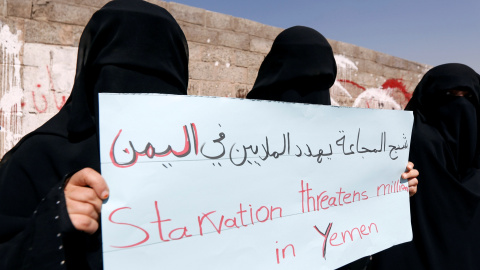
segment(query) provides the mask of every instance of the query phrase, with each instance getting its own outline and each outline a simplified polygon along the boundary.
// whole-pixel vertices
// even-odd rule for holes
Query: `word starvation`
[[[170,217],[165,218],[160,209],[158,202],[154,200],[154,209],[151,224],[156,224],[157,228],[156,232],[161,242],[168,242],[172,240],[178,240],[195,236],[205,236],[211,233],[215,233],[222,234],[224,231],[232,229],[240,229],[268,222],[270,223],[274,220],[312,212],[325,211],[332,207],[342,207],[354,203],[370,199],[366,190],[358,191],[347,191],[340,187],[336,192],[330,193],[325,190],[319,193],[310,186],[308,181],[300,180],[300,189],[297,196],[301,201],[301,212],[291,213],[284,213],[284,207],[277,205],[258,205],[239,203],[237,208],[226,213],[211,209],[207,211],[201,211],[195,216],[190,219],[189,226],[185,225],[180,226],[174,225],[176,222]],[[135,247],[146,243],[150,238],[152,233],[148,232],[147,228],[123,220],[130,213],[137,210],[127,206],[123,206],[112,211],[108,218],[108,222],[118,225],[125,226],[135,231],[142,232],[144,238],[137,242],[124,245],[112,245],[111,247],[122,249]],[[376,187],[377,196],[382,196],[403,192],[408,193],[408,188],[397,181],[392,181],[392,185],[388,184],[381,184]],[[358,231],[360,239],[372,232],[371,226],[375,225],[376,231],[379,232],[376,223],[371,223],[368,227],[368,233],[365,226],[355,227],[349,234],[352,243],[354,240],[353,231]],[[314,227],[319,234],[324,237],[323,242],[323,257],[325,258],[327,242],[332,224],[331,222],[323,233],[317,226]],[[342,240],[337,240],[333,242],[337,237],[337,233],[333,233],[329,242],[331,246],[339,246],[346,242],[346,236],[347,232],[340,233]],[[118,217],[123,215],[123,219]]]
[[[305,143],[295,143],[290,132],[283,133],[278,136],[282,142],[280,145],[272,144],[272,139],[268,136],[264,136],[264,141],[260,144],[248,144],[238,145],[235,142],[230,145],[225,145],[226,134],[223,132],[218,133],[218,138],[204,142],[199,148],[199,137],[195,123],[191,123],[188,129],[186,124],[183,127],[183,138],[184,144],[183,149],[177,151],[173,149],[171,145],[164,147],[160,150],[148,141],[145,146],[139,146],[130,140],[127,147],[117,145],[117,142],[122,134],[122,129],[119,130],[111,144],[109,155],[114,166],[121,168],[127,168],[136,164],[142,156],[150,160],[155,159],[170,161],[164,158],[171,157],[184,158],[194,155],[206,160],[216,160],[227,159],[235,166],[242,166],[246,164],[255,164],[261,166],[257,160],[264,162],[270,158],[278,159],[284,156],[301,158],[300,157],[314,158],[317,163],[321,163],[325,160],[324,157],[330,160],[332,155],[337,154],[346,156],[371,153],[375,154],[380,153],[387,153],[390,160],[395,160],[399,157],[397,151],[408,149],[408,141],[404,135],[402,136],[403,143],[399,144],[387,144],[387,132],[384,131],[380,133],[378,145],[374,148],[368,148],[361,143],[362,135],[362,131],[359,127],[354,142],[347,142],[347,137],[344,131],[339,131],[341,136],[334,142],[328,143],[327,147],[314,149],[311,144]],[[125,155],[130,158],[122,160]],[[254,163],[248,159],[255,159]],[[122,151],[116,148],[124,148]],[[122,158],[118,158],[119,152]]]
[[[196,231],[195,235],[203,236],[213,232],[220,234],[224,231],[235,228],[239,229],[270,221],[274,219],[283,217],[282,211],[282,207],[264,205],[257,207],[250,205],[246,206],[241,203],[239,205],[238,211],[235,210],[228,214],[224,213],[220,213],[215,210],[199,214],[195,219],[196,224],[195,228],[184,226],[177,227],[173,229],[169,228],[174,221],[170,218],[163,218],[160,211],[159,206],[157,201],[154,202],[155,215],[155,219],[150,222],[158,227],[156,231],[157,232],[161,242],[168,242],[172,240],[178,240],[194,236],[190,231]],[[150,239],[151,235],[146,228],[116,218],[119,212],[133,211],[131,207],[120,207],[111,212],[107,220],[114,224],[128,227],[133,230],[140,231],[144,234],[144,238],[137,242],[121,246],[113,245],[111,247],[122,249],[135,247],[145,243]]]

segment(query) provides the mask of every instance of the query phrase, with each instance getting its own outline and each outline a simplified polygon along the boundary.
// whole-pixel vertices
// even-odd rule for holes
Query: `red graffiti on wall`
[[[57,96],[55,88],[51,74],[49,66],[47,65],[46,67],[49,78],[49,88],[51,91],[53,100],[55,104],[55,107],[59,110],[63,107],[66,101],[66,96],[64,95],[61,96],[61,102],[57,102]],[[35,95],[35,91],[32,91],[32,97],[33,103],[35,110],[39,113],[44,113],[46,112],[48,108],[48,104],[47,97],[43,94],[41,94],[41,98],[43,99],[43,107],[39,107],[37,104]],[[37,84],[36,86],[37,88],[41,88],[41,84]],[[24,105],[23,103],[22,106]]]
[[[351,84],[363,90],[366,90],[366,88],[353,81],[348,80],[344,79],[339,79],[338,81],[340,82],[347,83]]]
[[[412,94],[407,91],[406,87],[402,81],[402,79],[394,78],[392,78],[387,80],[382,84],[381,88],[384,89],[397,89],[401,91],[406,99],[409,100],[412,96]],[[363,90],[366,90],[366,88],[353,81],[342,79],[338,79],[339,82],[351,84]]]
[[[50,88],[53,92],[53,96],[55,103],[57,109],[60,110],[62,108],[66,101],[66,98],[63,94],[62,99],[62,101],[60,105],[57,103],[57,99],[55,93],[55,89],[51,74],[48,66],[46,66],[47,70],[49,76]]]
[[[411,99],[412,95],[412,94],[408,92],[405,85],[403,84],[402,79],[398,79],[392,78],[393,79],[389,79],[382,85],[382,89],[389,89],[387,88],[394,89],[399,89],[403,94],[407,101]]]
[[[46,98],[45,95],[42,94],[41,96],[42,96],[44,104],[44,108],[42,109],[38,108],[37,104],[36,103],[35,95],[35,91],[32,91],[32,96],[34,107],[38,113],[45,113],[48,107],[48,103]]]
[[[368,88],[352,80],[344,79],[336,79],[338,87],[333,87],[332,99],[336,104],[344,106],[352,106],[357,107],[359,106],[369,108],[382,108],[399,109],[405,107],[413,95],[408,92],[409,87],[406,86],[404,80],[400,78],[392,78],[388,79],[378,86],[379,87]]]

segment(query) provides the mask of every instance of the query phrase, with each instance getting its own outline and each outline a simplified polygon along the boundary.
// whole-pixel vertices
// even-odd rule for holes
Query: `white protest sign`
[[[410,221],[407,181],[399,179],[407,164],[413,118],[411,112],[363,109],[235,99],[145,94],[99,94],[101,171],[110,188],[110,197],[102,209],[103,256],[106,269],[334,269],[354,260],[410,240],[412,236]]]

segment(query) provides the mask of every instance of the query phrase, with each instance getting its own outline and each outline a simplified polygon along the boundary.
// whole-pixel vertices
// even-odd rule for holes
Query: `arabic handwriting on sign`
[[[307,143],[306,145],[308,152],[308,153],[303,154],[308,157],[311,157],[312,156],[312,152],[309,145]]]
[[[115,166],[122,168],[126,168],[132,166],[137,163],[139,157],[145,156],[152,160],[155,157],[164,157],[172,155],[178,158],[182,158],[190,155],[193,149],[197,156],[199,152],[203,157],[210,160],[216,160],[225,158],[227,148],[229,143],[225,143],[226,134],[223,132],[218,133],[218,138],[212,140],[213,143],[203,143],[199,150],[199,146],[197,129],[194,123],[190,123],[190,128],[192,136],[191,140],[189,130],[185,124],[183,127],[184,146],[182,151],[175,151],[170,144],[162,151],[158,151],[149,141],[141,151],[136,149],[132,141],[128,141],[129,148],[125,148],[123,152],[131,156],[130,160],[126,162],[120,162],[116,159],[115,154],[116,143],[122,132],[121,128],[114,139],[110,149],[110,159]],[[283,144],[277,145],[270,143],[269,136],[265,136],[265,142],[258,145],[249,144],[239,145],[234,141],[230,147],[228,158],[234,166],[242,166],[247,162],[252,165],[253,163],[247,159],[253,158],[265,161],[270,157],[277,159],[285,155],[290,156],[291,141],[289,132],[282,134]],[[343,130],[339,131],[341,137],[335,141],[335,144],[341,148],[341,153],[345,155],[387,152],[387,136],[385,131],[381,132],[378,147],[369,149],[361,144],[361,129],[359,128],[357,133],[356,144],[352,143],[346,143],[346,135]],[[328,157],[333,155],[332,143],[327,145],[330,149],[326,151],[322,148],[312,148],[308,143],[303,147],[297,144],[294,144],[298,150],[293,152],[291,156],[300,157],[311,157],[316,159],[317,163],[322,163],[324,157]],[[405,141],[403,145],[388,145],[390,149],[389,154],[390,159],[395,160],[399,157],[397,151],[401,150],[408,149],[408,141],[403,133],[403,138]],[[258,162],[254,162],[260,166]]]
[[[225,154],[225,147],[221,141],[224,139],[225,139],[225,135],[223,132],[219,133],[219,138],[212,141],[215,143],[219,143],[222,147],[222,149],[221,153],[215,156],[211,156],[207,155],[203,152],[204,147],[206,143],[203,144],[200,150],[201,154],[205,157],[209,159],[218,159],[222,158]]]
[[[236,166],[241,166],[246,162],[247,158],[247,152],[245,147],[243,147],[243,157],[241,162],[237,164],[237,163],[234,162],[234,158],[235,159],[232,154],[233,150],[235,147],[235,142],[230,149],[229,156],[231,162]],[[239,152],[238,148],[237,150],[236,148],[237,152]]]
[[[155,157],[164,157],[172,154],[177,157],[184,157],[190,154],[191,148],[190,136],[186,125],[184,125],[183,128],[185,140],[184,150],[180,151],[176,151],[172,149],[171,145],[168,145],[164,151],[157,152],[154,146],[149,142],[146,145],[143,151],[137,151],[131,141],[129,141],[130,148],[132,149],[132,158],[128,161],[124,163],[118,162],[115,157],[115,146],[118,139],[122,132],[122,129],[120,129],[113,142],[110,149],[110,158],[114,166],[122,168],[132,167],[138,161],[138,157],[142,156],[146,156],[151,159]],[[194,139],[194,144],[195,154],[198,155],[198,137],[195,124],[192,123],[190,124]],[[128,154],[131,152],[126,148],[124,152]]]
[[[342,147],[342,151],[344,155],[350,155],[356,152],[361,154],[366,153],[378,153],[387,151],[387,135],[385,131],[381,133],[379,147],[370,149],[361,145],[360,139],[361,137],[361,130],[359,127],[357,135],[356,147],[355,144],[350,144],[348,147],[345,142],[346,138],[346,135],[344,135],[336,141],[336,145]],[[408,140],[403,133],[403,138],[405,142],[402,146],[398,145],[389,145],[390,149],[389,156],[392,160],[396,160],[398,158],[397,151],[399,150],[403,150],[408,148]],[[344,131],[340,131],[340,133],[344,133]],[[353,150],[354,146],[356,151]],[[325,156],[325,154],[322,155]]]
[[[322,157],[325,156],[331,156],[333,153],[331,144],[329,144],[330,149],[330,153],[324,153],[323,149],[319,149],[319,150],[317,155],[313,155],[313,157],[317,157],[317,163],[321,163],[322,161]]]
[[[360,139],[361,129],[359,129],[358,132],[357,136],[357,140],[356,151],[359,153],[364,153],[368,152],[375,153],[383,152],[385,151],[386,137],[386,132],[382,132],[381,134],[380,143],[380,147],[377,149],[369,149],[365,147],[361,147],[361,151],[359,148],[360,143]]]
[[[244,145],[238,148],[235,147],[236,143],[235,143],[230,147],[229,157],[231,162],[236,166],[242,166],[247,160],[248,156],[248,152],[250,152],[254,155],[257,155],[260,147],[257,145]],[[285,155],[285,153],[290,153],[290,136],[288,132],[283,134],[283,147],[281,152],[277,151],[270,152],[270,146],[268,136],[265,137],[265,143],[260,145],[263,148],[264,156],[258,155],[258,157],[263,161],[267,160],[270,157],[277,159],[281,156]],[[240,153],[242,150],[243,154],[239,163],[236,163],[234,160],[239,158],[234,157],[234,153],[236,152]]]
[[[255,155],[257,154],[259,150],[258,146],[255,146],[255,150],[253,145],[247,146],[244,145],[242,148],[243,148],[243,157],[241,162],[239,163],[235,163],[234,160],[233,154],[232,154],[235,147],[235,142],[230,149],[229,157],[231,162],[236,166],[242,166],[247,160],[247,155],[248,157],[247,150],[249,150]],[[235,148],[236,152],[240,152],[237,148],[236,150]],[[248,162],[251,164],[251,163],[249,160]]]
[[[262,149],[263,148],[265,152],[265,156],[263,157],[258,156],[264,161],[270,156],[275,158],[276,159],[285,154],[286,150],[290,148],[290,137],[288,132],[287,135],[283,134],[283,148],[282,152],[274,151],[271,154],[270,152],[270,148],[268,140],[268,136],[265,137],[266,143],[264,144],[262,144]],[[288,141],[287,139],[288,136]]]
[[[336,141],[337,146],[341,146],[342,148],[343,154],[345,155],[349,155],[354,154],[354,150],[353,152],[352,148],[354,145],[355,144],[350,144],[349,148],[350,152],[346,152],[345,145],[345,136],[344,134],[341,138]],[[343,134],[343,131],[342,132]]]
[[[403,138],[405,141],[404,145],[403,146],[397,145],[398,146],[393,145],[389,145],[390,149],[389,155],[392,160],[396,160],[398,158],[397,151],[398,150],[403,150],[408,148],[408,141],[403,133]],[[391,155],[393,154],[394,156]]]
[[[361,147],[361,151],[359,148],[360,142],[360,134],[361,130],[359,128],[357,138],[357,149],[356,149],[358,153],[364,153],[369,152],[374,153],[385,152],[387,149],[386,145],[387,143],[387,138],[386,140],[387,135],[385,131],[381,133],[380,143],[380,147],[377,149],[369,149],[365,147]],[[403,150],[408,148],[408,141],[405,135],[403,133],[403,138],[405,141],[403,145],[402,146],[398,145],[389,145],[390,149],[389,153],[389,157],[393,160],[395,160],[398,158],[397,151],[399,150]]]
[[[297,149],[298,147],[299,153],[294,155],[297,157],[301,157],[302,156],[302,152],[301,148],[297,145],[296,144]]]

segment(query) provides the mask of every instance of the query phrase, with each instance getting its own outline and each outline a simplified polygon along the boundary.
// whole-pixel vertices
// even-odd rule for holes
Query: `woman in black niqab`
[[[255,99],[323,105],[331,105],[329,89],[335,82],[337,71],[336,63],[332,49],[326,38],[314,29],[302,26],[294,26],[283,31],[277,36],[272,45],[271,51],[266,56],[259,70],[257,78],[252,89],[247,95],[247,99]],[[413,168],[413,164],[409,163],[406,172],[401,177],[408,178],[411,197],[416,191],[418,171]],[[339,268],[339,270],[365,269],[370,261],[370,257],[365,257]]]
[[[427,72],[416,88],[406,109],[414,112],[414,122],[410,152],[410,158],[422,173],[419,177],[422,187],[411,200],[411,206],[413,241],[395,247],[375,255],[373,260],[375,269],[480,269],[480,138],[478,133],[480,125],[480,75],[467,66],[460,64],[444,64],[436,67]]]
[[[79,45],[76,74],[71,94],[64,107],[51,119],[36,130],[26,136],[1,159],[0,168],[0,269],[102,269],[101,241],[100,230],[91,235],[75,230],[67,212],[63,188],[66,177],[84,168],[90,167],[99,172],[100,168],[98,142],[98,106],[97,93],[102,92],[125,93],[160,93],[185,95],[187,91],[188,75],[188,47],[184,34],[172,16],[164,8],[139,0],[116,0],[107,4],[93,15],[82,35]]]
[[[337,68],[332,49],[330,45],[324,36],[315,30],[304,26],[294,26],[283,31],[276,37],[269,52],[260,67],[257,78],[252,89],[247,95],[247,99],[256,99],[291,102],[315,104],[327,105],[331,104],[330,99],[329,88],[334,84],[337,72]]]
[[[288,102],[323,105],[331,105],[329,89],[334,84],[337,72],[336,62],[334,56],[332,48],[324,36],[317,31],[308,27],[300,26],[295,26],[285,30],[278,35],[274,41],[270,52],[268,53],[260,67],[256,81],[252,89],[247,95],[247,99],[255,99]],[[362,258],[340,269],[360,269],[368,263],[369,258]]]

